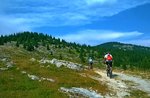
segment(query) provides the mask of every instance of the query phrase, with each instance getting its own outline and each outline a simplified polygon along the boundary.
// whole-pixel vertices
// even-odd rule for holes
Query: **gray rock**
[[[34,61],[33,62],[37,60],[35,58],[31,58],[30,61]]]
[[[42,64],[49,63],[50,63],[50,60],[48,60],[44,58],[43,58],[38,62]]]
[[[39,80],[39,77],[37,76],[28,74],[28,77],[33,80]]]
[[[61,67],[62,65],[68,68],[75,70],[82,70],[82,65],[80,64],[75,63],[62,60],[52,59],[50,63],[53,64],[55,64],[57,67]]]
[[[1,58],[1,61],[6,62],[7,60],[7,58],[3,58],[2,60]]]
[[[26,74],[28,72],[24,71],[21,71],[22,74]]]
[[[12,68],[14,64],[12,63],[14,62],[7,62],[6,64],[7,68]]]
[[[64,66],[71,69],[76,70],[83,70],[82,65],[80,64],[75,63],[67,61],[62,60],[58,60],[54,58],[55,59],[49,60],[45,59],[41,59],[39,62],[43,64],[48,63],[53,64],[57,66],[59,68],[62,66]]]
[[[4,71],[9,69],[7,68],[0,68],[0,70]]]
[[[80,94],[85,97],[92,98],[103,98],[103,96],[102,96],[95,91],[82,88],[79,88],[73,87],[69,89],[67,88],[61,87],[60,90],[69,94],[69,93],[73,93],[74,95],[76,94]],[[73,96],[75,97],[77,96]]]
[[[47,77],[47,81],[54,82],[55,82],[55,80],[48,78]]]

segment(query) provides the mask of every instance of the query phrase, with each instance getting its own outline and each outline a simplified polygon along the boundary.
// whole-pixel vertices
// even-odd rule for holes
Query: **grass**
[[[127,69],[129,70],[121,70],[117,68],[114,68],[114,71],[117,72],[124,72],[122,73],[129,74],[134,76],[141,77],[143,79],[150,79],[150,72],[148,71],[144,71],[137,69],[133,70]]]
[[[150,96],[148,96],[148,94],[140,90],[131,90],[130,93],[131,94],[130,97],[125,97],[128,98],[150,98]]]
[[[8,47],[2,46],[0,46],[0,58],[6,58],[10,61],[14,61],[15,67],[5,71],[0,71],[0,98],[60,98],[60,96],[63,98],[68,98],[67,94],[63,93],[59,91],[60,87],[64,87],[68,88],[75,87],[80,87],[88,89],[91,89],[96,91],[102,95],[105,95],[112,92],[105,84],[101,84],[101,82],[96,80],[91,79],[89,75],[100,78],[102,77],[98,74],[96,74],[93,70],[75,71],[64,67],[58,68],[54,65],[50,64],[39,64],[41,63],[37,62],[43,58],[53,59],[51,58],[59,58],[59,54],[60,54],[64,55],[62,59],[74,62],[79,62],[81,63],[79,59],[77,54],[73,51],[70,55],[68,52],[67,54],[68,50],[61,49],[56,49],[54,54],[52,55],[48,54],[48,52],[44,53],[45,52],[40,52],[36,50],[32,52],[27,51],[22,48],[13,47],[9,46]],[[44,81],[40,81],[42,82],[32,80],[26,75],[29,74],[35,75],[39,77],[43,77],[48,78],[55,80],[55,82]],[[131,98],[136,98],[142,96],[143,98],[147,98],[148,96],[146,93],[139,90],[131,90]],[[125,71],[123,72],[128,73],[134,75],[138,75],[144,77],[146,76],[147,79],[150,79],[150,75],[149,72],[129,71]],[[93,66],[98,68],[105,69],[105,67],[103,64],[99,64],[99,62],[93,64]],[[0,60],[0,67],[5,67],[6,63]],[[129,81],[124,81],[131,86],[135,85],[133,83]],[[30,61],[31,58],[35,58],[37,61]],[[21,71],[25,71],[28,73],[26,74],[22,74]],[[124,71],[122,70],[114,69],[114,71]],[[81,74],[85,75],[85,77],[81,75]],[[51,66],[47,68],[48,65]],[[45,66],[43,67],[40,66]]]
[[[139,90],[136,89],[136,90],[132,88],[132,86],[136,86],[138,84],[133,83],[135,82],[124,80],[124,81],[128,86],[129,84],[130,89],[129,94],[130,92],[130,96],[126,96],[125,98],[150,98],[150,97],[146,92]]]
[[[91,89],[96,91],[102,95],[105,95],[112,92],[107,86],[106,84],[101,84],[101,81],[94,80],[90,78],[90,75],[96,77],[101,78],[100,74],[96,74],[93,70],[75,71],[64,67],[58,68],[54,65],[51,64],[41,64],[37,61],[43,58],[53,59],[51,58],[59,58],[60,53],[61,54],[63,55],[62,59],[74,62],[81,63],[79,59],[77,54],[73,51],[73,52],[69,54],[68,50],[62,49],[56,49],[54,54],[52,55],[48,54],[48,52],[41,52],[37,50],[30,52],[27,51],[22,48],[20,48],[9,46],[0,46],[0,58],[6,58],[10,61],[14,62],[15,67],[11,68],[11,69],[3,71],[0,71],[0,98],[60,98],[60,96],[63,98],[68,98],[67,94],[63,93],[59,91],[60,87],[64,87],[68,88],[75,87],[80,87],[88,89]],[[131,90],[131,96],[128,98],[139,98],[141,95],[143,98],[147,98],[148,96],[146,93],[139,90]],[[42,82],[32,80],[26,75],[29,74],[35,75],[39,77],[43,77],[48,78],[55,80],[55,82],[44,81],[40,81]],[[134,75],[138,75],[150,79],[150,75],[149,72],[143,72],[139,71],[135,70],[137,71],[125,71],[123,72],[128,73]],[[99,64],[99,62],[93,64],[93,66],[98,68],[105,69],[105,67],[103,64]],[[0,67],[6,67],[6,62],[4,62],[0,60]],[[132,82],[128,81],[123,81],[125,82],[131,86],[135,85]],[[29,59],[34,58],[37,60],[33,62]],[[122,71],[124,70],[115,69],[114,67],[114,71]],[[26,74],[22,74],[21,71],[25,71],[28,73]],[[43,51],[47,51],[44,48]],[[51,67],[46,67],[49,65]],[[84,76],[80,75],[82,74],[86,76]],[[87,64],[82,63],[86,65]],[[40,67],[43,66],[45,67]]]
[[[36,61],[34,62],[30,61],[31,58],[35,58],[36,60],[40,60],[44,55],[36,51],[32,52],[28,52],[25,50],[20,48],[10,47],[1,47],[0,45],[0,51],[1,55],[9,57],[11,61],[13,61],[15,65],[15,67],[5,71],[0,71],[0,97],[5,98],[53,98],[60,98],[60,95],[62,98],[66,98],[69,97],[65,94],[59,91],[60,87],[67,87],[65,88],[78,87],[87,88],[87,89],[91,88],[104,95],[108,92],[110,92],[106,85],[98,83],[100,82],[95,80],[94,80],[88,77],[83,77],[79,74],[82,73],[88,74],[96,76],[98,74],[95,74],[91,71],[83,71],[81,72],[72,70],[64,67],[58,68],[54,65],[48,64],[38,64],[40,63]],[[40,81],[42,82],[32,80],[26,75],[28,74],[32,74],[37,76],[40,77],[50,78],[55,80],[55,82],[44,81]],[[0,62],[0,66],[5,66],[3,62]],[[21,71],[25,71],[28,73],[26,74],[22,74]],[[49,69],[45,66],[47,66],[50,65]],[[47,55],[46,57],[48,57],[51,55]],[[41,65],[45,67],[39,67],[41,66]]]

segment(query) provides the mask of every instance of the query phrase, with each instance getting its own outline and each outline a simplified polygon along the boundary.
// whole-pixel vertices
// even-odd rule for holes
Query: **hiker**
[[[108,68],[108,63],[110,66],[111,71],[112,69],[112,62],[113,58],[111,54],[108,52],[109,53],[105,54],[104,59],[104,61],[106,65],[106,71]]]
[[[90,57],[88,61],[89,61],[89,69],[93,69],[93,59]]]

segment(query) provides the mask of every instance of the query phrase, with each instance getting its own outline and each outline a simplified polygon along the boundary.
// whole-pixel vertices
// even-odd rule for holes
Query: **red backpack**
[[[109,53],[107,56],[107,60],[112,60],[112,57]]]

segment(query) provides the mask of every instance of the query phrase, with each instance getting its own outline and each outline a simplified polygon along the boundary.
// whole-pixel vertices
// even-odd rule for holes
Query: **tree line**
[[[14,34],[8,35],[3,36],[2,34],[0,37],[0,45],[3,45],[8,42],[14,42],[16,43],[16,47],[21,47],[21,46],[25,49],[29,51],[33,51],[41,45],[47,48],[47,50],[50,50],[50,46],[52,45],[56,47],[54,48],[65,48],[69,47],[69,53],[73,53],[72,50],[75,50],[79,57],[82,63],[86,63],[86,61],[88,57],[92,57],[94,60],[98,60],[100,63],[102,59],[106,52],[110,52],[113,56],[114,60],[113,64],[116,68],[117,67],[124,69],[124,70],[128,69],[132,69],[149,70],[150,68],[150,48],[148,47],[139,46],[128,44],[124,44],[115,42],[105,43],[100,45],[94,46],[87,45],[83,44],[83,45],[71,42],[68,42],[62,39],[56,38],[50,35],[45,34],[45,36],[43,33],[31,32],[25,31],[27,32],[22,32]],[[62,55],[60,55],[60,58],[62,58]]]
[[[80,57],[81,62],[85,63],[85,58],[87,57],[84,57],[86,53],[85,54],[85,50],[90,50],[91,46],[83,44],[83,45],[75,43],[76,42],[68,42],[62,39],[53,37],[53,36],[45,34],[45,36],[43,33],[31,32],[27,31],[25,32],[16,33],[9,35],[4,35],[6,36],[1,35],[0,38],[0,45],[3,45],[8,42],[14,42],[16,43],[16,47],[22,47],[28,51],[33,51],[39,47],[39,46],[43,46],[47,48],[47,50],[50,50],[50,46],[52,46],[52,45],[56,48],[65,48],[69,47],[69,53],[73,52],[72,51],[72,48],[73,50],[74,48],[79,55],[79,59]],[[61,56],[60,54],[60,58],[62,58]]]
[[[95,47],[96,50],[100,52],[98,53],[104,53],[105,55],[105,52],[109,52],[113,55],[114,59],[113,65],[117,67],[119,67],[125,70],[128,69],[132,69],[130,70],[136,69],[145,70],[149,70],[150,68],[150,47],[139,46],[130,44],[124,44],[116,42],[109,42],[111,43],[107,43],[96,46]]]

